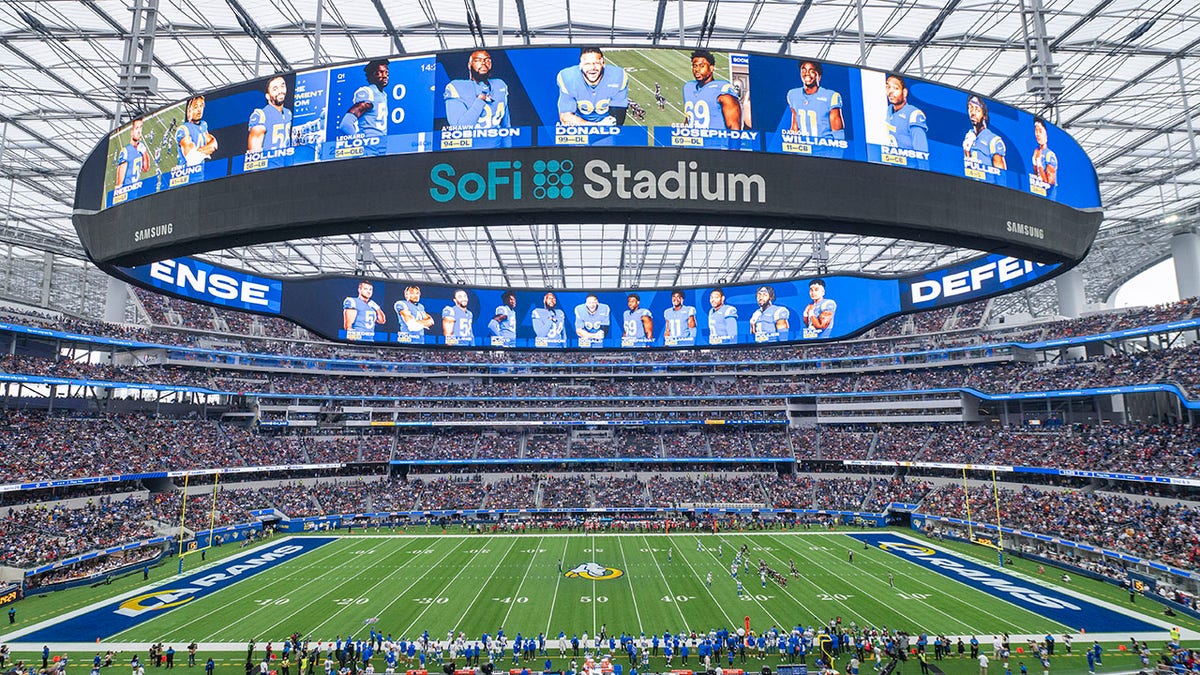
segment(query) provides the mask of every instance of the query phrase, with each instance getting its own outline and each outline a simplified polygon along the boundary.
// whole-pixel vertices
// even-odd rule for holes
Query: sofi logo
[[[537,160],[529,167],[524,167],[520,161],[490,161],[482,171],[460,173],[450,163],[439,163],[432,168],[430,174],[430,196],[439,203],[446,203],[458,198],[468,202],[505,200],[520,201],[528,195],[534,199],[570,199],[574,194],[573,162],[569,160]],[[532,168],[531,187],[524,184],[526,170]]]

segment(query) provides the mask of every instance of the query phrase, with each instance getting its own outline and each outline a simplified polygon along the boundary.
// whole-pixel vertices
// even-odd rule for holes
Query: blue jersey
[[[912,150],[920,152],[928,152],[928,143],[927,138],[928,126],[925,114],[919,109],[907,103],[898,110],[890,105],[887,120],[888,139],[887,143],[889,147]]]
[[[208,157],[201,155],[197,158],[194,154],[192,163],[189,162],[180,143],[184,138],[188,138],[197,149],[205,144],[208,137],[208,123],[202,120],[198,123],[186,122],[176,130],[176,140],[178,148],[178,156],[177,161],[179,166],[188,166],[197,164]]]
[[[711,344],[719,344],[735,342],[737,334],[737,309],[731,305],[724,304],[719,307],[710,310],[708,318],[709,330],[709,339]]]
[[[683,87],[684,109],[687,127],[718,129],[727,128],[719,98],[727,94],[737,100],[739,96],[734,86],[728,81],[714,79],[703,85],[694,80],[685,83]]]
[[[758,308],[751,317],[750,322],[756,336],[765,336],[778,333],[777,322],[788,320],[790,313],[787,308],[769,303],[765,308]]]
[[[136,183],[140,178],[142,170],[142,162],[143,156],[142,149],[145,146],[140,142],[137,144],[130,143],[120,150],[115,161],[115,165],[127,164],[121,185],[126,186]]]
[[[578,305],[575,309],[575,323],[577,330],[581,330],[590,333],[595,333],[606,330],[610,325],[610,309],[608,305],[602,303],[597,306],[596,312],[590,312],[585,304]]]
[[[628,108],[628,76],[622,68],[606,64],[599,80],[595,86],[589,84],[578,66],[571,66],[560,71],[556,77],[559,90],[558,105],[558,113],[573,113],[589,123],[599,123],[610,115],[610,108]]]
[[[564,340],[566,331],[565,313],[560,309],[547,309],[543,307],[533,309],[531,318],[536,337],[557,341]]]
[[[343,310],[352,309],[357,312],[349,330],[370,333],[374,333],[377,317],[376,312],[380,310],[379,305],[373,301],[364,302],[359,296],[345,297],[343,304]]]
[[[623,336],[627,338],[634,338],[643,339],[647,338],[643,324],[643,319],[652,317],[650,311],[645,308],[640,307],[635,310],[626,310],[623,314]]]
[[[353,95],[352,104],[370,102],[373,107],[359,118],[348,112],[343,118],[340,126],[342,133],[346,135],[361,134],[369,139],[387,136],[388,112],[388,101],[386,93],[375,85],[367,85],[357,89]]]
[[[479,81],[468,79],[459,79],[451,82],[444,88],[444,94],[447,122],[452,127],[473,127],[482,128],[511,127],[508,102],[509,91],[505,81],[498,79]],[[479,98],[481,94],[486,96],[486,100]]]
[[[507,305],[499,305],[492,316],[503,316],[503,321],[497,321],[494,317],[488,324],[489,329],[493,335],[502,338],[509,340],[514,340],[516,336],[516,315],[515,310]]]
[[[1048,148],[1039,148],[1034,151],[1031,163],[1035,172],[1031,177],[1031,187],[1037,187],[1044,191],[1046,197],[1056,198],[1058,161],[1056,154]],[[1051,169],[1056,172],[1052,181],[1047,181],[1048,173]]]
[[[696,312],[694,307],[684,305],[677,311],[673,306],[666,309],[663,314],[666,330],[664,334],[676,339],[694,339],[696,335],[696,328],[689,325],[689,319],[694,320]]]
[[[249,118],[248,127],[250,131],[262,126],[265,130],[262,146],[262,151],[267,151],[285,148],[290,146],[292,111],[286,108],[278,109],[270,104],[254,111]]]
[[[399,335],[407,335],[411,338],[420,339],[424,337],[425,327],[416,322],[426,317],[426,313],[422,303],[411,303],[405,300],[397,300],[394,305],[394,309],[398,317],[400,326]],[[413,319],[413,323],[408,323],[400,313],[406,309]]]
[[[803,318],[805,326],[803,333],[803,338],[826,338],[831,337],[833,326],[833,316],[837,308],[836,302],[827,298],[822,298],[821,300],[806,307]],[[829,325],[822,329],[813,325],[814,321],[822,314],[827,312],[831,315]]]
[[[964,147],[967,151],[969,160],[979,164],[992,165],[993,155],[1006,156],[1006,147],[1004,141],[993,132],[985,127],[976,134],[973,128],[968,132],[964,140]]]
[[[830,122],[831,110],[841,110],[843,106],[842,97],[840,93],[821,87],[813,94],[808,94],[802,86],[788,91],[786,98],[789,110],[785,112],[784,130],[790,130],[794,119],[798,134],[809,137],[831,139],[844,137],[844,130],[833,131]]]
[[[442,313],[443,321],[448,318],[453,319],[455,323],[450,335],[460,339],[473,338],[472,324],[473,320],[473,313],[468,309],[463,308],[455,304],[444,307]]]

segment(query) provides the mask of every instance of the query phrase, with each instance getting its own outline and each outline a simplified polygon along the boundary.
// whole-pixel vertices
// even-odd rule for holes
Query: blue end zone
[[[1030,584],[1000,570],[988,568],[961,557],[925,546],[912,540],[884,533],[879,534],[865,533],[848,535],[909,561],[1066,626],[1076,631],[1124,633],[1165,630],[1160,627],[1084,600],[1058,592],[1051,588]]]
[[[228,587],[253,575],[294,559],[336,539],[305,537],[272,546],[264,547],[253,555],[243,556],[222,562],[204,571],[191,574],[150,592],[118,601],[20,637],[21,641],[45,643],[58,642],[90,642],[97,639],[105,639],[159,616],[175,607],[184,605]]]

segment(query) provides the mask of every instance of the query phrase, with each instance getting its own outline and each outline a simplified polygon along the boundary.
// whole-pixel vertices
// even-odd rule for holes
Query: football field
[[[1029,578],[1012,576],[902,534],[890,532],[835,533],[607,534],[484,535],[474,534],[389,534],[385,531],[356,536],[279,538],[245,553],[203,566],[191,555],[183,575],[137,589],[7,637],[12,642],[219,643],[278,640],[295,632],[324,642],[351,635],[364,638],[370,628],[401,638],[461,631],[471,638],[503,628],[506,635],[595,635],[602,626],[610,635],[694,631],[742,627],[748,616],[752,630],[828,624],[829,620],[952,635],[1076,633],[1089,620],[1088,633],[1162,630],[1155,621]],[[769,577],[764,585],[758,570],[759,560],[786,577],[786,586]],[[749,564],[730,574],[735,555],[745,545]],[[787,572],[793,560],[799,575]]]

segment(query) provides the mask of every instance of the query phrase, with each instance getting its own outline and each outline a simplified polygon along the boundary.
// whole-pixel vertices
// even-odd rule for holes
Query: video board
[[[833,340],[853,336],[890,317],[998,295],[1048,278],[1066,268],[992,254],[949,267],[908,276],[889,278],[835,274],[751,284],[649,289],[518,289],[486,288],[344,276],[278,279],[230,269],[189,258],[173,259],[116,271],[127,280],[156,291],[220,306],[289,319],[326,338],[348,342],[416,346],[554,349],[697,347]]]
[[[1080,210],[1100,207],[1097,177],[1088,156],[1066,132],[1028,113],[976,94],[901,75],[789,56],[650,48],[542,47],[464,51],[384,59],[265,77],[176,103],[132,122],[111,134],[107,146],[102,208],[220,178],[301,165],[380,156],[536,147],[674,148],[756,152],[862,162],[954,176],[1027,193]],[[570,195],[577,186],[553,184],[553,171],[529,189],[545,198]],[[696,196],[715,195],[719,186],[699,183]]]

